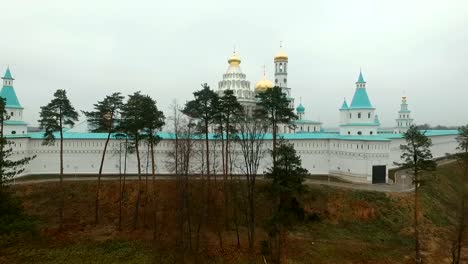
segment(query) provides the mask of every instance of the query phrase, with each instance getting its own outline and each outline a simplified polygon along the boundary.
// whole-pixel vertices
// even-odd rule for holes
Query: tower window
[[[360,120],[361,117],[361,113],[358,113],[358,117]]]
[[[284,81],[285,85],[287,81],[285,77]]]
[[[278,79],[275,79],[275,83],[278,83]]]
[[[369,111],[368,116],[369,120],[371,117],[371,113]]]

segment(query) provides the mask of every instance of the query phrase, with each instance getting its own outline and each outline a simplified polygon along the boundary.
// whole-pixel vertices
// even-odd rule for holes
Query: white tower
[[[397,125],[394,131],[396,133],[405,133],[408,129],[413,123],[413,119],[411,117],[411,112],[408,108],[407,99],[405,95],[403,98],[402,96],[402,101],[400,110],[398,112],[398,117],[396,120]]]
[[[280,87],[290,101],[290,106],[293,110],[294,106],[294,99],[291,94],[291,88],[288,88],[288,57],[286,53],[282,51],[281,46],[280,44],[280,51],[276,54],[274,58],[275,68],[275,86]]]
[[[0,97],[6,100],[6,105],[5,109],[9,118],[8,120],[4,121],[4,135],[17,134],[27,134],[27,123],[23,121],[23,108],[19,102],[13,87],[13,83],[14,79],[12,76],[9,68],[8,67],[3,78],[3,86],[0,92]]]
[[[349,107],[345,99],[342,106],[340,109],[340,135],[364,135],[368,136],[377,134],[377,130],[380,125],[378,118],[375,114],[375,109],[371,103],[366,90],[366,83],[361,72],[360,72],[356,86],[355,93]]]

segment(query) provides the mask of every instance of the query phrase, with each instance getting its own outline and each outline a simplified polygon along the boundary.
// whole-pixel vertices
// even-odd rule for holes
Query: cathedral
[[[350,182],[367,183],[393,183],[388,177],[388,170],[399,167],[402,163],[400,145],[405,144],[403,134],[413,122],[407,98],[403,96],[399,109],[395,114],[395,126],[391,129],[381,128],[379,118],[367,92],[366,82],[361,71],[355,83],[354,94],[349,104],[346,99],[337,110],[340,125],[338,131],[325,131],[321,122],[306,119],[306,111],[301,101],[296,108],[291,87],[288,87],[288,57],[283,50],[274,55],[274,82],[269,80],[264,72],[263,77],[252,89],[246,75],[240,68],[241,58],[234,52],[228,59],[228,67],[218,84],[218,93],[222,94],[225,89],[233,90],[239,101],[244,107],[247,113],[252,113],[256,106],[256,95],[276,86],[280,87],[290,101],[290,107],[294,108],[298,117],[293,128],[287,125],[280,125],[279,130],[280,135],[293,144],[297,152],[301,157],[304,166],[313,175],[334,175]],[[59,174],[59,149],[58,140],[54,145],[48,146],[42,145],[44,132],[29,132],[27,123],[23,121],[23,108],[15,92],[14,79],[8,67],[3,77],[3,86],[0,92],[0,96],[6,100],[6,110],[10,118],[4,122],[3,133],[12,144],[13,152],[13,159],[29,156],[37,156],[26,167],[22,175],[42,175]],[[107,133],[76,132],[72,128],[64,133],[64,174],[97,174],[104,144],[107,137]],[[104,174],[120,174],[124,165],[128,173],[137,173],[137,164],[135,154],[130,154],[126,160],[127,164],[122,164],[122,145],[124,140],[113,137],[107,150],[103,170]],[[434,158],[444,157],[448,153],[456,152],[458,130],[426,130],[426,135],[431,138],[433,144],[431,148]],[[162,139],[155,150],[157,174],[171,174],[170,155],[174,148],[174,135],[169,132],[158,133]],[[220,166],[220,144],[212,144],[213,167]],[[271,159],[267,154],[261,161],[259,173],[265,171],[271,164]],[[194,173],[200,173],[200,162],[193,161],[190,170]],[[270,135],[265,135],[265,148],[271,148],[272,141]],[[140,156],[148,159],[148,149],[142,146]],[[241,173],[241,164],[236,164],[234,173]],[[141,170],[145,172],[144,160],[141,164]],[[231,149],[237,148],[235,141]],[[214,136],[211,141],[217,141]]]

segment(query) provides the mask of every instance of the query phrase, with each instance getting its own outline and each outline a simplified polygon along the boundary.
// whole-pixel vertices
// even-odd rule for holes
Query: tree
[[[209,126],[215,118],[218,109],[219,100],[219,96],[215,92],[211,90],[209,86],[206,83],[202,85],[202,89],[193,93],[194,95],[194,100],[187,102],[182,112],[190,117],[194,118],[199,119],[202,125],[201,127],[205,136],[205,144],[206,166],[207,178],[209,182],[210,176],[209,139]]]
[[[146,110],[141,102],[145,101],[145,96],[139,92],[135,92],[133,95],[129,95],[129,98],[126,104],[123,105],[121,115],[121,121],[120,125],[118,129],[127,133],[127,135],[131,141],[132,147],[134,147],[137,159],[138,188],[138,190],[135,208],[133,226],[134,230],[137,226],[142,192],[141,171],[141,162],[139,146],[144,137],[145,136],[141,133],[145,127],[145,120]]]
[[[233,90],[224,90],[224,94],[220,97],[219,102],[219,111],[217,117],[218,122],[220,129],[221,134],[223,140],[223,135],[225,131],[226,137],[226,143],[224,149],[223,161],[224,167],[223,173],[225,182],[229,171],[229,150],[231,133],[235,133],[236,131],[235,125],[244,115],[244,109],[242,105],[238,102],[237,98],[234,94]]]
[[[255,226],[256,212],[255,208],[256,200],[255,190],[256,184],[256,178],[260,164],[260,163],[266,152],[264,145],[264,138],[268,125],[260,120],[252,118],[247,117],[238,123],[239,131],[237,141],[241,150],[243,161],[240,169],[246,177],[247,197],[247,202],[246,211],[248,227],[248,235],[250,264],[255,262],[254,256],[255,257],[254,247],[255,243]],[[237,219],[235,219],[236,223],[236,229],[237,227]]]
[[[272,131],[273,137],[273,149],[272,153],[273,165],[275,165],[276,161],[277,131],[279,124],[285,124],[292,125],[292,122],[298,118],[294,113],[292,108],[290,106],[290,101],[282,91],[280,87],[274,87],[271,89],[269,89],[262,93],[257,94],[258,101],[257,104],[259,106],[255,113],[261,118],[266,118],[270,123]]]
[[[28,164],[28,163],[37,156],[25,157],[20,159],[14,160],[10,160],[13,150],[11,146],[11,142],[6,139],[4,135],[4,122],[10,118],[7,113],[6,109],[6,100],[0,97],[0,193],[4,186],[5,182],[9,181],[17,175],[21,174],[25,170],[24,166]]]
[[[101,181],[101,177],[106,153],[107,149],[112,133],[116,133],[117,123],[117,119],[122,106],[124,97],[119,93],[114,93],[105,97],[102,101],[98,101],[98,103],[94,104],[94,111],[82,111],[85,116],[86,116],[89,128],[93,132],[107,133],[107,137],[105,142],[100,164],[98,178],[98,184],[96,193],[95,204],[95,224],[98,224],[99,220],[99,201]]]
[[[154,203],[153,213],[154,221],[154,239],[157,235],[156,211],[157,213],[156,202],[155,177],[155,165],[154,146],[162,139],[155,133],[161,130],[165,123],[164,121],[165,117],[163,112],[159,111],[156,104],[156,101],[149,96],[145,96],[144,99],[140,102],[141,106],[145,110],[143,118],[145,125],[142,131],[149,146],[151,158],[151,164],[152,184]],[[148,189],[147,185],[145,189]]]
[[[462,181],[460,196],[460,203],[458,213],[458,220],[456,228],[456,238],[453,244],[452,249],[452,264],[459,264],[461,257],[461,250],[463,246],[463,236],[466,228],[465,223],[465,217],[466,209],[465,202],[467,198],[466,195],[466,191],[468,180],[468,125],[459,127],[459,134],[457,137],[458,146],[457,149],[458,151],[455,155],[458,164],[462,172],[461,175],[461,183]]]
[[[63,134],[64,126],[68,126],[72,127],[78,119],[78,113],[77,113],[67,97],[65,90],[58,89],[54,94],[54,98],[45,106],[41,107],[39,123],[40,128],[45,130],[44,135],[43,145],[54,145],[56,138],[56,132],[59,132],[60,142],[60,204],[59,208],[60,222],[60,227],[62,227],[63,221],[64,198],[63,183],[63,173],[64,169],[63,164]]]
[[[300,157],[296,152],[293,144],[287,142],[281,139],[275,151],[277,159],[276,166],[271,167],[266,174],[267,178],[272,179],[269,188],[272,197],[275,197],[275,208],[273,213],[267,224],[269,234],[274,240],[274,247],[276,253],[273,259],[275,263],[280,263],[283,238],[286,230],[292,226],[294,222],[302,220],[304,216],[304,211],[299,202],[300,195],[305,191],[304,181],[306,176],[309,175],[308,171],[302,167],[302,163]]]
[[[424,132],[421,131],[413,124],[403,135],[407,145],[401,145],[400,148],[403,152],[401,158],[404,162],[403,167],[409,169],[413,176],[413,182],[415,186],[414,197],[414,224],[415,246],[415,261],[420,264],[422,260],[421,258],[418,219],[419,209],[418,201],[419,197],[419,186],[425,182],[421,178],[423,171],[435,170],[436,164],[432,159],[432,154],[430,150],[432,143],[431,139],[426,136]]]

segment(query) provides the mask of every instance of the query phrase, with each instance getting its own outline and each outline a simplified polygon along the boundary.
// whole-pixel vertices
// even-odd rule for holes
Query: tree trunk
[[[60,203],[59,207],[60,221],[60,231],[63,227],[64,209],[64,196],[63,177],[63,123],[61,109],[60,111],[60,116],[59,120],[60,124]]]
[[[206,169],[208,182],[210,179],[210,168],[209,151],[209,139],[208,141],[209,132],[208,134],[209,125],[207,121],[205,123],[205,135],[206,153]]]
[[[105,143],[104,148],[102,155],[101,160],[98,177],[97,187],[95,201],[95,224],[96,226],[99,222],[99,201],[100,197],[101,177],[102,173],[105,157],[106,152],[109,141],[110,141],[111,133],[109,132]]]
[[[276,151],[277,133],[277,126],[276,122],[273,122],[273,129],[272,133],[273,139],[272,154],[273,164],[273,168],[276,168]]]
[[[125,191],[126,172],[127,155],[128,147],[128,137],[126,137],[125,144],[124,164],[123,179],[123,181],[122,186],[120,190],[119,209],[119,231],[123,230],[122,229],[122,213],[123,199]]]
[[[153,199],[154,199],[153,204],[153,222],[154,228],[153,235],[153,239],[155,242],[157,247],[158,238],[158,234],[157,215],[157,196],[156,187],[155,170],[155,166],[154,147],[154,143],[152,140],[150,143],[151,158],[151,162],[152,166],[151,165],[152,179]]]
[[[414,172],[415,184],[415,191],[414,196],[415,194],[414,205],[414,219],[415,239],[415,261],[416,263],[420,263],[422,262],[420,248],[419,234],[418,217],[418,210],[419,212],[418,205],[418,196],[419,186],[418,171],[416,168]]]
[[[137,168],[138,176],[138,190],[135,209],[134,215],[133,228],[134,229],[136,229],[138,223],[138,219],[140,203],[142,189],[141,184],[141,167],[139,151],[139,145],[138,147],[139,142],[137,139],[135,142],[135,149],[137,158],[137,162],[138,170]]]

